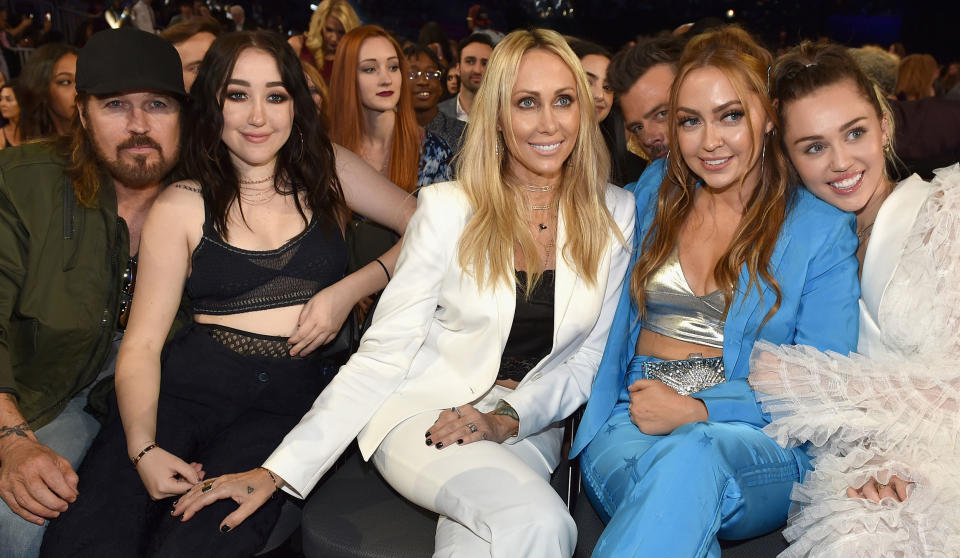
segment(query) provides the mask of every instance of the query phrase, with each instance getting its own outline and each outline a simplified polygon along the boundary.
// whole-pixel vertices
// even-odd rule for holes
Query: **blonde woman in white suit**
[[[240,507],[224,519],[222,529],[235,529],[279,488],[303,498],[357,435],[361,451],[401,495],[440,514],[435,556],[506,556],[569,557],[575,546],[576,526],[548,481],[560,458],[561,422],[587,400],[611,324],[633,245],[635,204],[630,194],[608,184],[609,158],[598,128],[586,79],[578,60],[560,36],[550,30],[512,32],[494,51],[473,108],[456,180],[421,189],[418,211],[409,223],[394,277],[382,295],[371,326],[355,354],[261,468],[200,483],[180,500],[173,513],[188,520],[196,510],[222,498],[233,498]]]

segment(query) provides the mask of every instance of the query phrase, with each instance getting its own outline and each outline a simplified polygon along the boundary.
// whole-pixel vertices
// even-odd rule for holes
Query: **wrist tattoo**
[[[27,438],[27,432],[32,430],[30,427],[28,422],[23,422],[14,426],[4,426],[0,427],[0,439],[2,439],[12,435],[15,435],[20,437]]]
[[[497,415],[501,415],[510,417],[519,422],[519,417],[517,412],[510,404],[503,400],[500,400],[497,405],[492,414]]]

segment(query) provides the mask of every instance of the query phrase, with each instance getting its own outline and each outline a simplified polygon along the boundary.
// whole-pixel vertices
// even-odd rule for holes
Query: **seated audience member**
[[[126,322],[144,219],[178,157],[180,104],[184,94],[179,60],[173,48],[163,40],[138,30],[111,30],[95,34],[79,54],[77,68],[78,105],[84,118],[74,120],[69,135],[6,150],[0,156],[0,298],[2,305],[0,363],[0,495],[6,504],[0,507],[0,555],[34,557],[38,552],[45,522],[73,507],[79,495],[75,470],[101,425],[85,410],[92,384],[112,374],[115,349]],[[151,64],[137,73],[129,69],[151,59]]]
[[[607,525],[594,550],[594,557],[657,556],[720,556],[719,538],[743,539],[761,535],[780,527],[786,520],[791,489],[811,467],[802,449],[783,449],[761,430],[768,422],[746,380],[751,348],[759,338],[776,343],[803,343],[846,354],[856,346],[858,285],[854,218],[821,201],[789,180],[787,162],[779,141],[778,117],[767,92],[767,70],[773,57],[740,28],[730,26],[693,37],[685,48],[668,98],[670,159],[652,162],[635,188],[640,246],[624,290],[593,389],[570,454],[580,456],[586,493]]]
[[[960,167],[941,168],[930,184],[915,175],[897,185],[886,172],[886,161],[893,158],[893,121],[884,96],[839,45],[804,43],[779,59],[771,72],[771,87],[784,126],[782,138],[794,168],[808,190],[830,204],[856,215],[862,278],[858,354],[823,353],[812,347],[757,343],[752,356],[750,380],[764,407],[775,419],[765,429],[780,445],[806,445],[817,466],[792,493],[798,508],[791,513],[784,535],[792,545],[782,556],[803,557],[827,556],[888,557],[955,556],[960,548],[960,514],[956,511],[960,488],[955,475],[960,457],[957,434],[960,429],[960,381],[957,284],[960,279],[960,237]]]
[[[221,26],[214,18],[207,16],[199,16],[184,20],[167,28],[158,35],[173,44],[180,57],[183,69],[183,77],[185,89],[189,92],[196,77],[201,61],[212,43],[221,32]]]
[[[445,82],[445,100],[458,95],[460,87],[459,66],[455,65],[447,71],[447,76]]]
[[[561,457],[562,421],[587,399],[633,245],[634,209],[629,193],[607,184],[608,158],[595,119],[588,85],[578,60],[557,32],[537,29],[513,32],[498,45],[476,98],[455,181],[423,188],[392,282],[386,287],[360,348],[262,468],[209,480],[182,497],[173,512],[190,524],[199,508],[224,500],[232,514],[221,513],[223,528],[234,529],[272,496],[276,483],[295,495],[305,496],[357,434],[361,452],[406,499],[442,515],[436,531],[436,556],[488,556],[571,557],[577,530],[563,502],[548,482]]]
[[[606,49],[588,41],[577,39],[572,41],[570,46],[581,61],[590,85],[598,122],[611,157],[611,183],[622,186],[639,178],[644,166],[644,161],[629,151],[627,147],[627,139],[620,110],[614,110],[614,94],[607,77],[607,72],[610,62],[610,54]]]
[[[482,34],[488,36],[495,45],[504,38],[504,34],[492,28],[492,21],[485,6],[476,4],[469,8],[466,20],[467,26],[471,34]]]
[[[20,145],[23,140],[21,124],[21,108],[18,101],[17,94],[17,86],[15,81],[11,81],[0,86],[0,114],[3,124],[0,128],[0,149],[4,149]]]
[[[282,500],[277,499],[229,538],[218,534],[222,514],[215,508],[185,525],[170,515],[171,502],[209,474],[216,475],[261,464],[336,373],[338,357],[319,348],[334,338],[356,301],[385,285],[400,248],[345,278],[347,258],[341,229],[350,210],[358,211],[402,233],[414,208],[413,200],[348,151],[332,145],[321,127],[297,57],[278,33],[257,31],[224,34],[215,41],[202,62],[186,120],[182,171],[195,179],[175,183],[163,191],[145,223],[139,273],[130,324],[117,359],[117,406],[79,469],[81,498],[49,526],[41,549],[44,556],[249,556],[262,546],[277,518]],[[193,305],[194,321],[178,332],[161,357],[161,347],[184,285]]]
[[[51,43],[37,48],[27,61],[19,78],[20,103],[22,107],[21,124],[23,138],[27,141],[65,135],[69,134],[76,111],[76,96],[75,79],[77,63],[77,49],[64,43]]]
[[[309,92],[317,108],[321,120],[321,124],[329,137],[329,123],[326,113],[326,106],[329,102],[329,91],[318,69],[310,63],[300,59],[301,66],[304,72]]]
[[[475,33],[462,40],[459,44],[459,57],[457,65],[460,87],[456,96],[440,103],[438,108],[448,116],[467,123],[474,98],[480,85],[490,57],[494,44],[488,35]]]
[[[665,157],[669,151],[668,140],[668,130],[671,126],[668,117],[669,92],[676,73],[676,67],[683,48],[683,39],[669,34],[640,40],[635,45],[627,47],[613,56],[607,71],[607,79],[615,94],[623,116],[626,132],[635,137],[644,156],[651,161]]]
[[[399,186],[412,193],[419,187],[450,179],[450,159],[453,151],[441,137],[418,126],[412,102],[412,84],[408,78],[410,69],[396,41],[383,29],[377,26],[362,26],[345,35],[339,47],[330,82],[330,101],[327,110],[332,140],[359,155],[370,165]]]
[[[288,41],[300,58],[319,68],[324,80],[329,83],[337,50],[345,34],[360,26],[360,21],[358,16],[347,0],[323,0],[318,5],[311,18],[308,30],[305,34],[293,36]]]
[[[903,58],[900,62],[896,90],[897,99],[902,101],[923,99],[935,95],[934,84],[939,75],[939,68],[934,57],[928,54],[912,54]]]
[[[413,45],[404,51],[410,70],[408,83],[412,88],[412,102],[418,124],[426,130],[435,134],[444,140],[454,153],[461,145],[465,124],[461,121],[449,116],[437,108],[443,94],[446,72],[433,51],[421,45]]]

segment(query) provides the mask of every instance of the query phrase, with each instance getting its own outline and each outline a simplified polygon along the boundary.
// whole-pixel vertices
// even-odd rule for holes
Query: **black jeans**
[[[251,469],[261,465],[286,434],[297,423],[338,369],[319,358],[289,359],[239,355],[211,338],[205,326],[192,324],[180,331],[164,351],[158,409],[156,440],[160,447],[184,460],[202,462],[207,478]],[[115,557],[249,556],[263,546],[279,515],[282,498],[274,498],[229,533],[220,534],[219,523],[238,506],[229,498],[203,509],[187,523],[169,515],[174,498],[152,502],[128,457],[123,429],[114,400],[109,420],[94,442],[80,468],[79,497],[64,514],[50,523],[43,540],[41,557]]]

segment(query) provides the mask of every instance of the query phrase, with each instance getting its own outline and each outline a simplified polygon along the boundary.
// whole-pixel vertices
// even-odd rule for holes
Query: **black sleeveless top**
[[[192,272],[186,283],[186,290],[196,314],[225,315],[303,304],[319,291],[341,279],[345,275],[348,259],[346,244],[338,227],[322,227],[315,213],[306,228],[300,233],[277,249],[262,251],[243,250],[226,243],[215,231],[209,214],[203,224],[203,236],[192,254]]]
[[[553,347],[555,276],[554,270],[546,270],[528,299],[524,298],[527,276],[525,271],[516,271],[517,281],[516,307],[511,328],[501,360],[498,380],[514,380],[519,381],[551,351]]]

